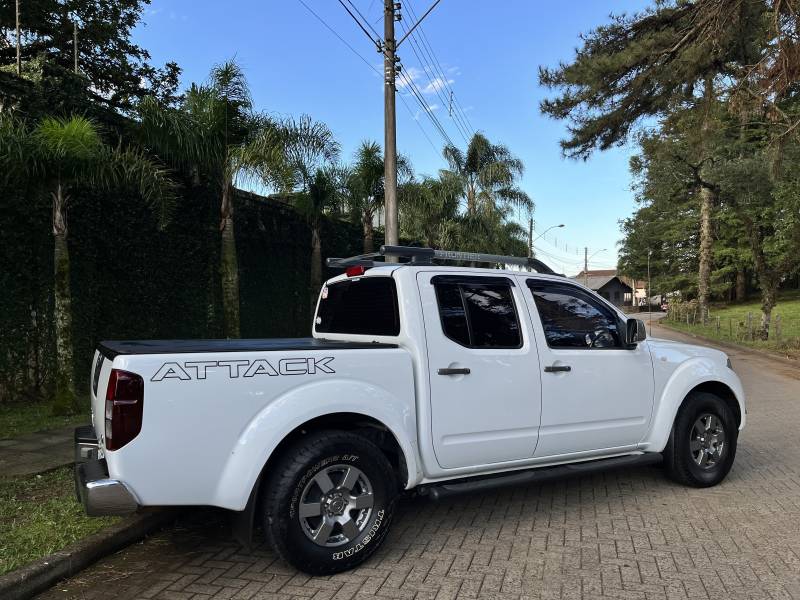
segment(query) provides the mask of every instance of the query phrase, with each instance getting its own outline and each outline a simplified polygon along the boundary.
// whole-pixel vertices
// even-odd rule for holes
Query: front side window
[[[595,349],[622,348],[622,339],[618,319],[612,311],[585,292],[573,286],[543,281],[528,280],[527,284],[531,291],[541,320],[548,346],[552,348],[572,348]]]
[[[509,280],[501,278],[491,278],[491,281],[480,281],[487,278],[461,278],[435,277],[433,281],[435,288],[441,323],[445,336],[463,346],[474,348],[519,348],[522,344],[520,328]]]
[[[323,289],[315,322],[316,331],[320,333],[333,333],[365,335],[397,336],[400,331],[400,323],[396,288],[394,278],[382,276],[375,276],[349,279],[330,284]]]

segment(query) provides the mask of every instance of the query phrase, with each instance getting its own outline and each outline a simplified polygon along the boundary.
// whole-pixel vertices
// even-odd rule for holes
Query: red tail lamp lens
[[[107,450],[116,450],[124,446],[137,436],[141,432],[143,409],[143,393],[144,383],[141,376],[123,370],[113,369],[111,372],[106,394],[105,411],[105,445]]]
[[[361,276],[365,273],[366,269],[364,266],[351,266],[346,268],[346,273],[347,277]]]

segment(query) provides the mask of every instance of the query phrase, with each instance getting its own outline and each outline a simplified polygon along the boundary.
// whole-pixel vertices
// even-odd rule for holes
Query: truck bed
[[[173,354],[217,352],[256,352],[310,350],[334,350],[396,348],[395,344],[337,341],[313,338],[303,338],[238,339],[180,340],[101,341],[97,349],[109,360],[121,355]]]

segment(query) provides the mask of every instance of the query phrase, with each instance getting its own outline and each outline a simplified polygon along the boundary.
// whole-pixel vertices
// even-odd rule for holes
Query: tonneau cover
[[[126,341],[102,341],[98,346],[99,351],[107,358],[112,359],[119,355],[232,352],[256,352],[306,350],[329,350],[395,348],[397,345],[373,342],[359,342],[337,341],[313,338],[275,338],[273,339],[223,339],[201,340],[148,340]]]

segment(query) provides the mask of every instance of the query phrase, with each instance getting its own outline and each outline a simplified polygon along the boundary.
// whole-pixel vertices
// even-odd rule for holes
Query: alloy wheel
[[[339,546],[352,541],[366,528],[371,516],[374,502],[372,485],[368,477],[359,469],[351,465],[335,464],[320,471],[307,483],[302,493],[298,507],[298,514],[301,526],[306,536],[317,545],[329,547]]]

